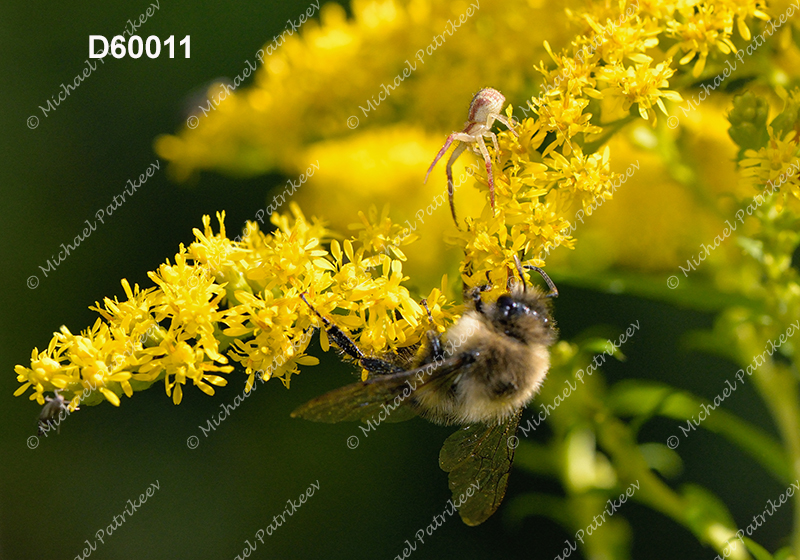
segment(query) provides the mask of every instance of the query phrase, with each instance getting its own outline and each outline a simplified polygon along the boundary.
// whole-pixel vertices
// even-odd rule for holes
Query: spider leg
[[[570,139],[558,125],[553,122],[553,124],[548,125],[554,129],[553,130],[557,136],[561,136],[566,144],[569,146],[571,152],[574,152],[574,148],[571,143]],[[554,121],[551,111],[543,106],[544,111],[544,115],[550,122]],[[543,115],[540,111],[540,117]]]
[[[460,133],[455,132],[449,135],[444,145],[438,153],[435,158],[428,170],[425,178],[424,183],[426,183],[430,174],[437,163],[450,147],[452,143]]]
[[[491,159],[483,139],[482,137],[478,137],[476,141],[479,149],[484,158],[487,171],[487,175],[490,198],[490,201],[493,211],[495,207],[494,184],[492,170],[492,164]]]
[[[519,137],[519,135],[514,129],[510,122],[505,116],[497,114],[498,115],[492,115],[493,119],[497,120],[504,124],[515,136]]]
[[[452,216],[458,229],[458,223],[454,206],[454,186],[452,174],[452,165],[466,148],[468,144],[461,142],[458,147],[454,150],[449,159],[446,167],[446,171],[448,184],[448,192],[449,200]]]
[[[495,157],[498,157],[499,155],[500,150],[498,145],[497,138],[496,134],[490,131],[486,133],[491,139],[493,143],[493,145],[495,149]]]

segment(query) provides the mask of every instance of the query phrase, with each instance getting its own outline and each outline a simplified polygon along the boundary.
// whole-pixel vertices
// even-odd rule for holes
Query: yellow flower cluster
[[[430,326],[422,309],[402,284],[402,251],[385,240],[398,235],[399,228],[383,216],[362,216],[360,235],[339,244],[319,221],[308,222],[295,204],[291,206],[292,216],[272,215],[272,223],[278,228],[271,234],[263,234],[254,223],[248,223],[242,241],[234,241],[225,236],[224,213],[218,214],[220,233],[213,233],[208,216],[204,217],[204,231],[195,230],[196,241],[176,254],[174,266],[168,262],[149,275],[157,287],[143,290],[122,280],[127,300],[105,298],[103,306],[92,307],[101,314],[94,326],[75,336],[64,326],[44,351],[33,350],[30,367],[16,366],[17,380],[23,384],[15,394],[20,395],[33,388],[30,398],[44,404],[44,392],[59,389],[73,411],[80,403],[95,404],[104,398],[117,406],[120,399],[163,379],[167,393],[176,405],[182,400],[183,386],[190,381],[209,396],[214,394],[213,386],[224,386],[228,381],[216,373],[231,373],[230,361],[240,363],[248,375],[248,390],[257,376],[280,378],[287,388],[299,365],[317,364],[318,359],[304,355],[318,320],[299,296],[306,291],[310,302],[324,315],[336,314],[337,325],[359,331],[358,344],[368,352],[378,353],[415,344]],[[427,299],[435,328],[441,329],[452,320],[441,290],[433,288]],[[330,241],[330,250],[323,248],[323,241]]]
[[[449,128],[464,117],[463,101],[478,89],[490,84],[512,100],[531,90],[535,81],[532,64],[553,44],[565,44],[572,38],[573,56],[552,56],[558,65],[553,71],[539,67],[548,81],[569,94],[550,106],[547,118],[558,122],[563,129],[581,118],[584,107],[573,106],[578,97],[606,98],[623,112],[636,103],[643,117],[664,98],[680,99],[663,87],[675,70],[670,68],[672,56],[680,52],[682,65],[696,59],[693,75],[700,76],[711,52],[731,52],[734,23],[745,41],[751,37],[746,18],[768,19],[758,0],[723,0],[698,4],[692,1],[638,1],[616,5],[606,2],[587,3],[579,9],[558,10],[544,3],[496,0],[439,2],[428,0],[353,0],[350,20],[341,7],[330,2],[321,9],[321,23],[308,22],[298,34],[287,38],[257,72],[253,87],[236,90],[200,120],[198,127],[156,140],[156,151],[171,162],[171,174],[182,180],[202,169],[226,170],[241,174],[279,169],[290,174],[305,167],[304,148],[318,140],[345,135],[358,126],[357,132],[402,121],[436,129]],[[411,74],[398,84],[393,80],[407,69]],[[664,41],[673,44],[666,53],[657,48]],[[598,81],[608,84],[602,95],[596,87]],[[568,77],[569,87],[557,86]],[[469,9],[474,15],[462,22]]]
[[[546,136],[533,118],[527,118],[519,125],[520,138],[506,132],[499,136],[503,174],[495,174],[495,192],[497,207],[494,211],[488,202],[479,218],[467,218],[467,230],[458,232],[450,238],[465,250],[461,270],[465,284],[473,286],[486,283],[488,277],[492,285],[502,290],[506,284],[508,271],[513,270],[514,255],[526,255],[538,266],[544,265],[543,252],[554,246],[573,244],[570,219],[574,219],[575,210],[587,207],[597,198],[610,196],[612,175],[608,167],[609,150],[585,156],[578,147],[567,157],[553,150],[548,157],[536,157],[541,163],[532,162]]]
[[[667,22],[667,36],[678,41],[668,52],[668,56],[673,56],[679,49],[686,54],[680,59],[680,64],[686,64],[696,59],[692,74],[696,78],[702,74],[710,53],[715,49],[726,55],[735,53],[737,49],[732,42],[734,22],[736,20],[738,33],[746,41],[751,40],[751,34],[745,20],[749,17],[755,17],[766,21],[770,17],[761,9],[764,3],[756,1],[748,2],[716,2],[710,3],[678,2],[676,7],[681,17]]]
[[[442,264],[440,242],[401,248],[418,238],[452,228],[445,210],[432,217],[431,191],[422,187],[422,176],[445,127],[450,128],[466,116],[466,102],[478,88],[491,84],[512,100],[531,96],[537,72],[544,76],[543,94],[530,98],[515,134],[500,132],[494,174],[497,203],[466,219],[466,228],[446,234],[464,253],[459,265],[464,284],[504,286],[516,254],[541,266],[550,246],[573,246],[574,215],[610,198],[617,178],[610,170],[609,136],[638,115],[656,125],[656,107],[666,113],[664,100],[681,101],[668,82],[683,71],[670,58],[680,50],[682,65],[696,59],[694,73],[699,75],[714,52],[730,52],[734,20],[743,39],[750,36],[744,20],[765,17],[756,0],[722,0],[701,5],[691,2],[588,3],[579,11],[523,1],[354,0],[352,20],[335,4],[324,5],[319,26],[310,22],[269,57],[250,88],[240,88],[200,120],[197,128],[157,139],[156,151],[171,162],[172,175],[182,180],[206,168],[248,174],[277,169],[291,174],[318,158],[318,170],[296,198],[329,218],[339,231],[358,214],[355,237],[341,241],[319,221],[308,221],[294,204],[290,215],[271,215],[276,231],[267,235],[250,222],[241,241],[228,238],[219,215],[221,232],[214,234],[207,217],[196,241],[150,275],[156,287],[142,290],[123,281],[127,301],[106,300],[95,308],[103,318],[76,337],[63,327],[45,351],[34,350],[30,367],[16,366],[21,394],[32,387],[31,398],[44,403],[43,392],[59,389],[73,407],[106,399],[112,402],[163,379],[172,401],[179,403],[188,380],[210,395],[237,361],[246,371],[250,388],[256,376],[280,378],[287,386],[299,365],[317,361],[304,354],[318,320],[298,297],[304,292],[318,311],[354,333],[361,348],[375,355],[416,344],[429,325],[417,297],[444,275],[441,286],[426,297],[437,330],[454,319],[444,294],[447,269],[435,268],[413,296],[403,284],[406,253],[412,266],[420,251],[430,253],[428,263]],[[406,214],[396,221],[374,209],[358,213],[352,202],[381,199],[395,199]],[[407,218],[422,214],[427,229],[399,226]],[[472,174],[482,193],[488,188],[485,170]],[[532,65],[548,52],[556,68]],[[456,200],[470,199],[462,189]]]
[[[205,168],[254,174],[276,168],[291,174],[305,167],[308,161],[320,161],[320,169],[297,196],[306,211],[326,216],[337,230],[346,227],[356,209],[391,201],[397,223],[407,222],[422,238],[450,227],[445,212],[413,219],[440,190],[422,186],[421,177],[445,131],[464,121],[469,96],[487,84],[503,92],[525,116],[519,124],[520,138],[501,134],[497,193],[506,199],[494,215],[486,209],[470,223],[469,235],[454,233],[456,245],[468,251],[460,266],[468,283],[478,282],[484,270],[499,278],[517,250],[541,265],[548,246],[573,246],[569,225],[574,226],[575,212],[611,198],[610,154],[600,148],[610,135],[637,114],[655,125],[657,109],[666,113],[664,101],[681,102],[681,95],[669,88],[669,81],[685,73],[679,65],[694,62],[694,76],[701,75],[708,59],[729,54],[736,29],[743,40],[749,40],[748,18],[768,18],[757,0],[722,0],[697,6],[695,1],[641,1],[569,5],[563,10],[520,0],[503,1],[357,0],[352,3],[353,19],[347,19],[337,5],[323,6],[320,25],[310,24],[276,51],[257,72],[253,86],[239,89],[196,127],[157,139],[156,152],[170,161],[173,175],[184,179]],[[412,247],[408,271],[424,278],[433,264],[453,261],[440,244]],[[555,65],[532,64],[548,55]],[[461,190],[456,200],[475,201]],[[477,171],[476,178],[485,185],[485,172]],[[455,26],[469,10],[475,15]],[[538,81],[541,94],[531,96]],[[546,20],[548,25],[525,25]],[[435,52],[424,50],[433,43]]]
[[[340,5],[331,2],[322,6],[319,24],[311,20],[263,61],[250,88],[242,86],[201,117],[197,127],[156,139],[155,151],[171,162],[169,172],[180,181],[206,169],[224,170],[238,175],[261,173],[275,169],[291,175],[307,167],[306,148],[321,139],[341,137],[400,122],[438,130],[462,122],[467,113],[464,104],[478,88],[497,83],[507,96],[519,97],[533,78],[531,63],[542,50],[543,31],[532,29],[528,22],[562,16],[545,3],[497,0],[458,0],[445,2],[430,0],[352,0],[350,19]],[[397,85],[395,79],[406,69],[411,74]],[[212,86],[211,96],[219,89]]]
[[[753,208],[762,204],[766,197],[777,193],[775,204],[776,210],[780,212],[785,207],[791,210],[795,216],[800,216],[800,148],[798,144],[800,140],[800,130],[798,126],[798,108],[800,108],[800,89],[795,88],[791,93],[779,88],[778,92],[784,102],[783,113],[767,128],[769,138],[767,145],[757,150],[746,150],[740,164],[743,169],[742,175],[746,184],[756,191]]]

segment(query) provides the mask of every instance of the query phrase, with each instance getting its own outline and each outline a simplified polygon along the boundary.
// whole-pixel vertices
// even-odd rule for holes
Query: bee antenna
[[[550,291],[545,297],[553,298],[558,297],[559,293],[557,288],[552,280],[542,268],[529,264],[521,265],[519,259],[515,254],[515,262],[516,264],[524,285],[524,279],[521,268],[534,270],[540,274],[546,283]]]
[[[521,263],[519,258],[515,253],[514,258],[514,262],[520,277],[520,281],[522,282],[523,290],[523,292],[526,292],[526,285],[523,271]]]

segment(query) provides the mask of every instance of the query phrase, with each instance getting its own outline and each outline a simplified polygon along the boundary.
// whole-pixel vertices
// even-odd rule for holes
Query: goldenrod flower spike
[[[58,389],[72,411],[81,403],[96,404],[104,399],[118,406],[122,393],[129,397],[162,379],[167,394],[176,405],[180,403],[188,381],[210,396],[216,386],[224,386],[229,380],[221,375],[234,371],[230,359],[241,364],[247,376],[246,388],[252,388],[256,375],[265,380],[277,376],[288,388],[292,374],[299,373],[299,366],[318,364],[317,358],[305,355],[316,321],[300,303],[299,294],[307,290],[316,296],[315,304],[326,313],[341,309],[348,314],[336,316],[345,326],[358,331],[361,346],[376,353],[417,343],[426,328],[420,318],[424,312],[405,287],[401,261],[386,254],[399,252],[398,244],[386,238],[397,238],[401,229],[384,215],[361,216],[358,238],[340,243],[330,240],[330,252],[322,247],[331,235],[319,221],[308,222],[295,203],[289,207],[294,217],[274,214],[271,219],[277,229],[271,234],[263,234],[254,223],[249,223],[241,240],[229,240],[224,229],[224,213],[217,214],[221,232],[213,233],[208,215],[203,218],[204,231],[195,230],[196,241],[187,248],[182,245],[173,265],[169,261],[148,275],[156,286],[145,290],[121,281],[127,300],[108,299],[92,308],[101,315],[93,327],[76,336],[63,326],[43,353],[34,348],[30,367],[16,366],[18,380],[23,384],[14,395],[20,395],[33,388],[31,399],[45,405],[44,393]],[[428,296],[436,320],[443,321],[450,316],[441,309],[449,305],[435,289]]]

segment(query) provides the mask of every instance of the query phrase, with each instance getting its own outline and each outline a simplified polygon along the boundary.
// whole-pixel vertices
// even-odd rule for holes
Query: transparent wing
[[[463,427],[446,439],[440,453],[440,467],[449,474],[449,485],[453,493],[453,503],[457,506],[460,500],[459,513],[465,524],[472,526],[481,524],[496,511],[504,497],[514,456],[514,447],[508,445],[508,438],[515,436],[522,413],[521,409],[504,423],[488,425],[479,423]],[[473,488],[473,495],[469,498],[466,491]]]
[[[304,404],[292,412],[291,416],[319,422],[332,423],[347,421],[369,420],[382,411],[392,410],[383,421],[396,422],[407,420],[417,414],[413,407],[411,393],[424,385],[431,386],[448,385],[465,362],[462,357],[457,356],[446,360],[437,365],[433,364],[399,373],[379,376],[333,390]]]

